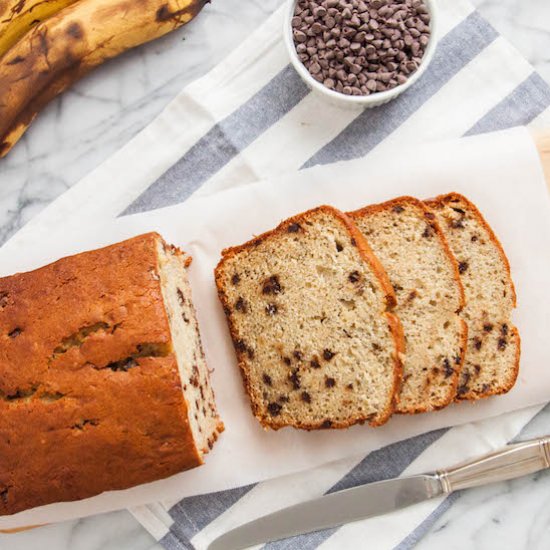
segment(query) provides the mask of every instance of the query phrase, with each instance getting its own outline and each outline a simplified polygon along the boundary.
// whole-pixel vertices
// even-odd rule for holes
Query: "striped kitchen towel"
[[[4,246],[5,252],[20,250],[45,234],[51,239],[66,232],[78,232],[85,225],[182,202],[195,194],[203,194],[273,176],[278,173],[368,155],[405,144],[475,134],[520,125],[548,127],[550,120],[550,88],[519,54],[464,0],[437,0],[440,8],[439,42],[435,57],[425,75],[398,99],[386,105],[363,112],[340,110],[314,97],[291,68],[282,41],[282,8],[275,12],[250,38],[207,76],[187,87],[156,120],[121,150],[37,216]],[[426,434],[370,453],[303,473],[227,491],[152,505],[131,511],[166,549],[202,548],[217,534],[258,514],[356,484],[421,471],[430,463],[448,464],[451,449],[466,445],[475,453],[498,447],[516,437],[541,408],[535,408],[490,420]],[[454,497],[426,503],[385,517],[267,545],[269,549],[359,547],[359,541],[369,540],[374,548],[411,548],[429,527],[453,502]]]

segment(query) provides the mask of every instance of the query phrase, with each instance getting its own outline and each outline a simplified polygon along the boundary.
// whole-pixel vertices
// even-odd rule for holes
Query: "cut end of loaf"
[[[383,424],[393,412],[394,398],[400,378],[399,352],[401,348],[399,321],[387,309],[394,300],[393,291],[382,268],[369,250],[362,236],[346,216],[333,208],[324,206],[289,219],[275,229],[241,246],[224,251],[222,260],[216,269],[216,283],[229,323],[242,374],[254,413],[264,427],[276,429],[288,426],[305,429],[344,428],[357,423]]]
[[[188,421],[200,456],[208,453],[224,428],[216,408],[215,400],[201,340],[198,323],[192,301],[191,289],[186,271],[192,259],[174,247],[168,247],[160,239],[157,246],[159,257],[161,286],[166,307],[184,396],[187,404]]]
[[[412,197],[401,197],[381,204],[369,206],[350,214],[386,270],[397,296],[397,304],[395,311],[402,323],[406,342],[406,353],[403,360],[403,380],[396,412],[404,414],[413,414],[441,409],[453,401],[456,395],[459,375],[463,362],[466,344],[466,326],[457,313],[464,307],[464,294],[455,260],[434,216],[421,201]]]
[[[457,400],[475,400],[508,392],[514,385],[518,376],[520,356],[520,337],[511,320],[512,311],[516,305],[516,295],[508,261],[501,245],[491,228],[479,211],[469,200],[456,192],[427,201],[427,205],[435,213],[458,263],[460,276],[465,290],[466,305],[461,314],[468,326],[468,340],[464,366],[460,378],[457,393]]]

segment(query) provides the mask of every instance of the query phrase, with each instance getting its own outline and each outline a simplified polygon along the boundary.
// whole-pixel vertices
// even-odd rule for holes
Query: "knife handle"
[[[447,470],[442,470],[437,472],[443,489],[446,494],[458,490],[471,488],[521,477],[550,467],[550,437],[545,437],[508,446],[501,450],[484,456],[474,461],[468,462]]]

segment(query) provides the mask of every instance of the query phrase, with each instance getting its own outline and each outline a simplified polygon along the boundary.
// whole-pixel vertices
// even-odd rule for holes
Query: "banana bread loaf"
[[[516,295],[508,261],[501,245],[494,233],[477,208],[467,199],[456,192],[426,202],[436,215],[452,250],[457,259],[466,297],[466,305],[462,314],[468,325],[468,341],[464,367],[459,382],[457,399],[475,400],[493,395],[505,393],[513,387],[518,375],[520,355],[520,339],[518,331],[511,321],[511,314],[516,305]]]
[[[82,499],[110,490],[123,489],[166,477],[199,465],[223,428],[216,409],[192,303],[186,270],[192,258],[165,244],[159,235],[151,233],[99,250],[68,257],[35,271],[0,278],[0,515],[7,515],[45,504]]]
[[[395,310],[403,326],[406,344],[406,351],[403,361],[403,382],[396,412],[413,414],[440,409],[453,401],[456,395],[459,372],[463,363],[467,337],[467,326],[458,313],[464,306],[464,294],[456,262],[434,216],[422,202],[412,197],[401,197],[385,203],[366,207],[350,215],[367,240],[386,270],[397,296],[397,306]]]
[[[360,233],[347,216],[331,207],[323,206],[291,218],[274,229],[241,246],[225,250],[215,273],[219,296],[227,316],[241,371],[254,413],[263,426],[275,429],[290,426],[303,429],[344,428],[356,423],[383,424],[391,415],[401,373],[399,356],[403,345],[399,321],[390,311],[395,302],[395,296],[384,271]]]

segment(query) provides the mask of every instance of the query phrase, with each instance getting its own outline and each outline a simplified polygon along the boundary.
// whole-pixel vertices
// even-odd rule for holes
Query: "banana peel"
[[[162,36],[192,20],[210,0],[79,0],[71,5],[34,27],[0,59],[0,157],[5,156],[26,130],[39,111],[50,101],[95,67],[129,49]]]
[[[0,0],[0,58],[28,32],[35,26],[54,15],[75,2],[75,0]]]

